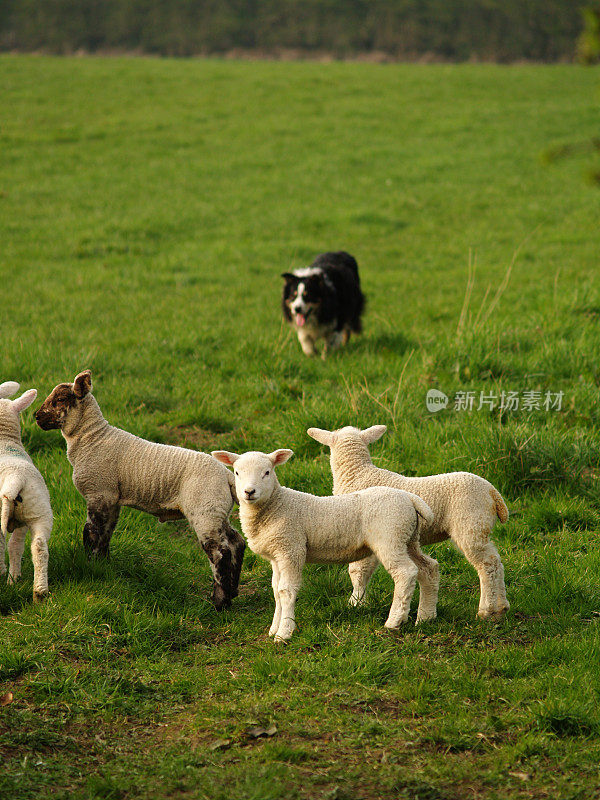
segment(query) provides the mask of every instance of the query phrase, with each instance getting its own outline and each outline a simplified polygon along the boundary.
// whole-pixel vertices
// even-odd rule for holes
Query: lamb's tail
[[[24,479],[18,475],[10,475],[4,482],[0,491],[1,500],[0,527],[3,535],[7,540],[9,532],[8,526],[14,511],[14,505],[24,485]]]
[[[408,492],[410,498],[417,513],[424,521],[427,525],[431,525],[434,520],[434,514],[431,508],[418,496],[412,493]]]
[[[508,509],[502,497],[498,491],[493,487],[492,487],[490,491],[491,496],[495,506],[495,510],[498,517],[501,523],[505,523],[508,519],[509,515]]]

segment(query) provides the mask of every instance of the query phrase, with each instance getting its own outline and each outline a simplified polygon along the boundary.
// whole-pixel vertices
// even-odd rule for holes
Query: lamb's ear
[[[239,455],[231,452],[225,451],[212,451],[211,456],[220,462],[229,466],[233,466],[234,462],[240,457]]]
[[[279,449],[269,454],[269,457],[275,467],[287,462],[293,455],[293,451],[289,449]]]
[[[292,275],[294,274],[287,272],[281,273],[281,277],[288,281],[291,280],[297,280],[298,276]]]
[[[15,400],[12,401],[13,409],[19,413],[26,409],[33,403],[37,396],[37,389],[29,389],[25,393]]]
[[[12,381],[8,381],[0,384],[0,399],[8,398],[14,395],[20,388],[20,384],[16,382]]]
[[[378,440],[383,436],[387,429],[386,425],[376,425],[361,431],[360,436],[364,443],[368,445]]]
[[[76,397],[80,399],[92,391],[92,385],[91,370],[84,370],[76,376],[73,385],[73,391]]]
[[[333,445],[333,433],[324,429],[314,428],[307,429],[307,434],[314,439],[324,445],[329,446]]]

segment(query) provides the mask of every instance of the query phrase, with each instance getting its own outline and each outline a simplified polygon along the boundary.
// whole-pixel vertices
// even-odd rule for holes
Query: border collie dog
[[[325,358],[328,352],[337,348],[349,340],[351,332],[359,333],[362,329],[360,317],[365,303],[365,298],[361,291],[357,263],[354,257],[343,251],[320,254],[308,268],[295,269],[293,273],[282,273],[286,282],[283,288],[282,307],[284,317],[295,329],[303,352],[310,357],[316,354],[315,343],[323,339],[322,357]]]

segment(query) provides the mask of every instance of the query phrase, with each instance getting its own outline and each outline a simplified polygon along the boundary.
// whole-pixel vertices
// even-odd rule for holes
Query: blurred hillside
[[[410,60],[424,59],[458,61],[475,60],[507,62],[523,60],[546,61],[571,60],[582,25],[580,4],[571,0],[42,0],[0,0],[0,49],[57,53],[130,51],[167,56],[236,53],[264,56],[318,57],[328,55],[339,58],[369,55],[374,58]]]

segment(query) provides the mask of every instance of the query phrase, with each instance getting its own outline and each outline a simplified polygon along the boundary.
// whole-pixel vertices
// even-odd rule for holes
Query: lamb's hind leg
[[[369,582],[375,570],[379,564],[379,560],[374,554],[361,560],[350,563],[348,569],[353,588],[352,594],[348,602],[350,606],[357,606],[363,601],[366,593]]]
[[[22,558],[27,530],[27,526],[21,526],[13,531],[8,544],[9,562],[9,568],[8,583],[16,583],[20,577],[21,573]]]
[[[494,543],[490,540],[488,531],[481,532],[471,529],[467,535],[452,535],[453,540],[477,572],[480,580],[480,598],[478,616],[483,619],[492,619],[501,617],[510,607],[506,595],[503,565]]]
[[[436,560],[423,553],[417,540],[412,540],[407,546],[407,553],[418,569],[417,578],[420,590],[419,601],[416,623],[437,618],[437,603],[439,588],[439,566]]]
[[[109,558],[110,541],[118,520],[120,509],[119,505],[114,501],[110,501],[102,497],[88,500],[87,509],[87,517],[83,532],[83,543],[88,558],[94,557]]]
[[[407,553],[406,549],[398,546],[390,547],[383,543],[381,549],[376,552],[382,564],[394,581],[394,594],[388,617],[385,623],[386,628],[394,629],[408,620],[411,599],[416,585],[418,570],[416,565]]]
[[[48,595],[48,542],[50,538],[52,527],[52,519],[41,518],[31,524],[32,539],[31,542],[31,553],[34,569],[33,594],[34,600],[38,602],[42,601]]]

